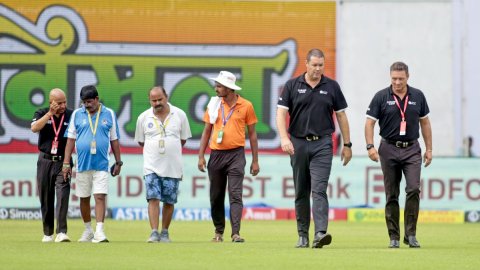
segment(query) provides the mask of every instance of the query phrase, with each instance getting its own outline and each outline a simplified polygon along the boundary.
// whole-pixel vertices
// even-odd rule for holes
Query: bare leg
[[[84,222],[84,223],[91,222],[91,217],[90,198],[91,198],[90,196],[85,198],[80,198],[80,209],[82,218]]]
[[[97,224],[99,222],[104,222],[106,206],[106,194],[94,194],[95,204],[95,210]]]
[[[169,227],[171,222],[174,210],[174,205],[170,204],[164,203],[163,207],[162,216],[162,229],[167,229],[167,231]]]
[[[152,230],[158,230],[159,222],[159,200],[155,199],[150,199],[148,202],[148,210],[150,225]]]

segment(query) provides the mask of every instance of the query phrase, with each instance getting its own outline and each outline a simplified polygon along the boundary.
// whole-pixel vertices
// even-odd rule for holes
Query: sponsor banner
[[[418,219],[418,223],[464,223],[464,212],[457,210],[420,210]],[[348,221],[353,222],[376,222],[385,223],[385,214],[384,209],[355,208],[351,208],[353,209],[348,209]],[[400,214],[400,222],[404,222],[404,211],[405,210],[401,209]]]
[[[465,222],[468,223],[479,223],[480,221],[480,211],[466,211],[465,214]]]
[[[245,207],[243,210],[242,220],[295,220],[296,218],[294,209],[271,208],[267,207]],[[182,209],[175,208],[172,219],[179,221],[198,221],[211,220],[211,215],[210,208],[180,208]],[[112,208],[112,218],[116,220],[148,220],[148,207],[125,207],[120,208]],[[347,209],[329,209],[329,220],[334,221],[343,220],[347,220]],[[226,207],[225,214],[226,219],[229,219],[229,209]]]
[[[260,149],[280,153],[280,139],[275,127],[275,114],[278,97],[286,81],[305,72],[304,59],[308,51],[320,44],[326,55],[325,74],[335,79],[336,65],[336,1],[233,1],[229,0],[209,1],[138,1],[133,5],[127,1],[113,0],[102,3],[92,0],[76,1],[33,1],[2,0],[0,4],[0,99],[0,153],[31,153],[36,151],[37,135],[31,132],[30,123],[36,109],[49,106],[48,92],[56,87],[65,90],[69,106],[76,107],[80,104],[79,93],[82,85],[97,84],[101,101],[118,115],[121,138],[119,142],[124,152],[141,154],[141,149],[134,140],[136,118],[150,106],[146,93],[153,85],[162,85],[166,89],[170,102],[187,113],[193,137],[184,145],[187,151],[197,151],[204,126],[203,115],[210,96],[215,95],[211,78],[216,76],[220,70],[229,70],[235,74],[242,89],[241,95],[253,103],[258,119],[256,126]],[[212,23],[211,17],[223,22],[222,26]],[[224,33],[234,30],[234,34]]]
[[[7,219],[42,220],[42,216],[40,208],[0,208],[0,220]],[[67,219],[81,219],[80,207],[69,207],[67,215]],[[111,218],[111,210],[107,208],[105,216],[107,218]],[[91,215],[94,219],[95,215],[95,210],[92,206]]]
[[[10,219],[21,220],[40,220],[42,219],[42,215],[40,209],[30,208],[0,208],[0,220]]]
[[[70,206],[68,210],[68,214],[67,214],[69,219],[81,219],[81,215],[80,208],[79,206]],[[112,210],[109,208],[106,209],[105,218],[111,218],[112,216]],[[96,216],[94,207],[91,207],[91,209],[90,214],[92,218],[95,218]]]
[[[198,221],[211,220],[211,214],[209,208],[175,208],[172,219],[176,221]],[[148,207],[122,207],[118,208],[112,208],[112,219],[117,220],[148,220]]]
[[[480,159],[448,158],[438,158],[427,168],[422,168],[421,191],[421,210],[473,210],[480,202],[480,179],[478,175]],[[358,157],[344,167],[339,157],[334,157],[327,193],[331,208],[383,208],[385,203],[384,199],[383,178],[380,167],[365,157]],[[292,174],[288,156],[259,154],[261,173],[254,177],[247,173],[243,183],[243,198],[245,207],[267,207],[279,209],[293,209],[295,195]],[[36,170],[37,154],[0,154],[1,173],[0,178],[0,207],[13,208],[38,208],[39,204],[36,183]],[[142,173],[143,159],[142,155],[122,154],[124,164],[120,176],[109,178],[108,208],[126,207],[146,207],[145,190]],[[198,159],[197,155],[185,154],[183,158],[184,166],[184,176],[179,187],[177,208],[210,208],[208,174],[199,171],[197,167]],[[75,194],[75,176],[73,174],[70,206],[79,206],[79,199]],[[400,206],[404,206],[405,194],[405,181],[401,182]],[[251,155],[247,155],[247,167],[251,162]],[[462,170],[454,170],[450,168],[462,168]]]

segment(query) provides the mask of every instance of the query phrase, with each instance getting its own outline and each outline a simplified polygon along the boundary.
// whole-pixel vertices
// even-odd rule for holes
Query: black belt
[[[398,148],[406,148],[413,145],[417,141],[396,141],[384,139],[382,140],[386,142],[387,143],[393,145]]]
[[[308,136],[307,136],[304,138],[308,141],[315,141],[320,139],[321,137],[322,136],[310,135]]]
[[[46,159],[56,162],[63,161],[64,157],[59,155],[52,155],[45,153],[41,152],[43,153],[40,153],[41,156]]]

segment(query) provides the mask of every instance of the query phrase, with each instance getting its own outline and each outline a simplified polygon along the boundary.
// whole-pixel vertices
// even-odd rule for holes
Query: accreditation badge
[[[96,141],[94,140],[92,140],[90,146],[90,153],[91,155],[95,155],[96,153]]]
[[[400,126],[400,131],[399,135],[403,136],[406,135],[406,121],[401,121]]]
[[[223,129],[219,131],[217,135],[217,139],[216,142],[217,144],[221,144],[222,140],[223,140],[223,136],[224,134]]]
[[[164,154],[165,152],[165,141],[164,139],[160,139],[159,142],[159,150],[160,154]]]
[[[52,155],[56,155],[58,151],[58,142],[56,138],[52,141],[51,152]]]

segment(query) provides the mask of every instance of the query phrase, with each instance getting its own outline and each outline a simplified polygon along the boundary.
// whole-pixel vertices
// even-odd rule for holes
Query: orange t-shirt
[[[219,107],[217,120],[213,125],[213,127],[209,145],[212,150],[227,150],[245,146],[246,130],[246,126],[254,124],[258,122],[253,106],[249,101],[237,95],[238,98],[234,106],[234,110],[223,128],[223,135],[222,142],[218,145],[217,140],[218,133],[222,127],[222,111]],[[221,104],[224,108],[224,118],[226,119],[230,112],[231,108],[222,98]],[[207,111],[204,115],[204,123],[210,123],[210,118]]]

